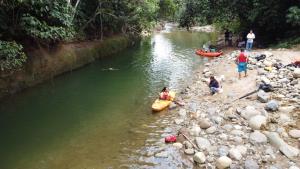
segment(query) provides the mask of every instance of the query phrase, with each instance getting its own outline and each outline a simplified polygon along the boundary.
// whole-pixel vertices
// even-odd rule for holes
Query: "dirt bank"
[[[45,81],[50,79],[63,73],[72,71],[94,61],[96,59],[106,57],[121,51],[135,44],[135,40],[126,36],[122,35],[109,38],[102,41],[98,41],[82,42],[66,44],[61,44],[54,49],[49,50],[44,48],[37,49],[29,53],[28,54],[28,60],[22,69],[18,71],[12,73],[8,73],[0,72],[0,98],[20,91],[24,89]]]
[[[249,66],[248,76],[238,80],[238,75],[234,61],[237,51],[230,51],[223,56],[213,60],[202,70],[198,71],[190,85],[181,94],[179,99],[183,100],[187,105],[169,111],[174,114],[175,120],[172,120],[173,126],[173,134],[182,133],[188,137],[191,141],[189,141],[181,135],[178,136],[178,143],[174,144],[183,157],[184,164],[188,168],[198,167],[203,168],[245,168],[249,169],[268,168],[278,169],[285,168],[295,169],[300,166],[299,153],[300,141],[300,68],[288,67],[274,68],[276,64],[281,63],[285,65],[296,59],[300,54],[300,50],[256,50],[248,54],[252,60]],[[220,82],[223,88],[223,92],[212,96],[208,91],[207,82],[210,75],[216,76],[220,79],[225,78]],[[246,98],[234,102],[234,100],[245,94],[257,89],[258,85],[265,82],[274,86],[274,91],[267,93],[262,91],[258,94],[254,94]],[[265,54],[267,59],[256,61],[255,56]],[[264,70],[267,67],[272,67],[271,71]]]

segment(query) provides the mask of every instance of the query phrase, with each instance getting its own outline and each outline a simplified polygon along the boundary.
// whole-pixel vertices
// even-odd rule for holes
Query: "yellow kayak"
[[[155,111],[160,111],[169,106],[173,100],[174,100],[175,96],[176,93],[174,91],[170,91],[169,94],[171,96],[171,100],[166,100],[156,99],[154,103],[152,105],[152,110]]]

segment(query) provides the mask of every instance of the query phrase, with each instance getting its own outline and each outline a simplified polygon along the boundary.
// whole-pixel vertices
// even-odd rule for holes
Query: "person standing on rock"
[[[251,29],[250,31],[247,35],[247,39],[246,48],[247,51],[251,51],[253,44],[254,38],[255,40],[255,35]]]
[[[237,58],[236,57],[236,62],[238,67],[239,77],[240,80],[241,78],[241,72],[243,72],[244,70],[245,74],[245,78],[247,75],[247,67],[248,59],[245,53],[244,54],[244,49],[241,49],[241,51]]]
[[[218,92],[219,92],[220,88],[219,82],[213,77],[215,76],[211,76],[210,78],[209,87],[212,95],[213,95]]]

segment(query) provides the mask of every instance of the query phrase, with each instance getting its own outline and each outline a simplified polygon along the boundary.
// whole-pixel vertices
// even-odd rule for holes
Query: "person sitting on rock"
[[[211,76],[210,79],[209,86],[211,94],[213,95],[218,92],[219,92],[220,88],[219,82],[216,80],[214,76]]]
[[[159,99],[164,100],[170,100],[171,98],[170,94],[169,96],[169,92],[167,88],[168,87],[164,87],[161,92],[160,95]]]

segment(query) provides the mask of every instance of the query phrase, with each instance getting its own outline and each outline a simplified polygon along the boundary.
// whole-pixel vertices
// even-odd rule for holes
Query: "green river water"
[[[29,89],[1,101],[0,106],[0,169],[91,169],[114,168],[170,168],[183,167],[179,159],[179,155],[174,152],[173,157],[162,159],[154,158],[151,152],[158,149],[168,125],[168,119],[172,116],[168,110],[158,113],[152,113],[151,105],[164,85],[178,91],[182,90],[186,85],[196,69],[202,66],[207,60],[194,54],[194,50],[214,36],[210,34],[180,31],[166,31],[157,33],[151,37],[143,40],[140,45],[108,58],[97,61],[81,69],[65,74],[45,83]],[[112,67],[119,70],[106,70]]]

